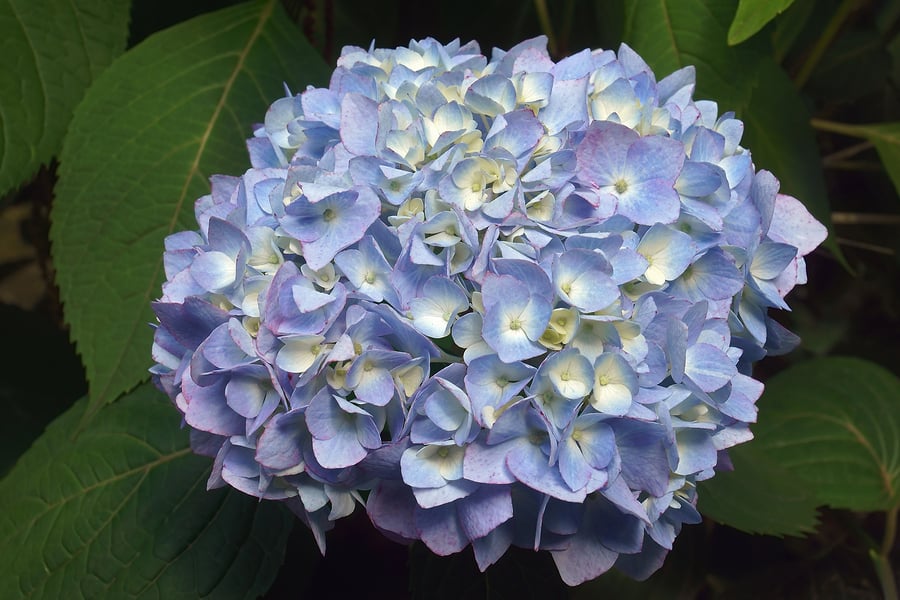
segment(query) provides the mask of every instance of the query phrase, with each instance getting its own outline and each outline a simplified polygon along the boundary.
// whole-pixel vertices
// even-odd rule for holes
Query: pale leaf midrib
[[[851,435],[859,446],[869,454],[876,468],[882,484],[882,491],[887,494],[887,499],[893,502],[897,493],[893,484],[893,477],[897,475],[896,465],[888,465],[886,461],[881,458],[868,440],[849,418],[843,420],[823,413],[797,412],[789,415],[784,415],[779,418],[784,422],[800,419],[807,420],[821,420],[843,428]],[[782,440],[782,447],[790,445],[787,440]]]

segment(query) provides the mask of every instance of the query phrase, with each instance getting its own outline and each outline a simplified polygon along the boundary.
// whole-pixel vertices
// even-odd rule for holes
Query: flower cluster
[[[392,50],[345,48],[327,89],[313,88],[275,101],[248,145],[252,167],[241,177],[213,176],[211,193],[195,203],[199,231],[178,233],[166,239],[164,296],[155,304],[154,379],[183,413],[196,452],[216,457],[209,487],[228,485],[257,497],[285,501],[309,525],[324,552],[324,531],[363,502],[374,525],[394,540],[420,540],[438,555],[456,553],[471,545],[481,570],[499,559],[511,545],[550,551],[564,581],[575,585],[614,567],[639,579],[659,568],[683,523],[697,523],[695,483],[728,466],[726,449],[748,439],[763,385],[749,376],[752,362],[795,346],[796,337],[766,316],[805,275],[803,257],[823,241],[826,231],[767,171],[756,171],[749,152],[740,145],[743,123],[710,101],[693,101],[694,71],[689,66],[657,82],[646,62],[624,44],[618,52],[586,50],[554,63],[539,37],[486,58],[475,45],[425,40]]]

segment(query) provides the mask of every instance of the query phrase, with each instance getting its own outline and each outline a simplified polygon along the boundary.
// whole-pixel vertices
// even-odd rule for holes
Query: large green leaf
[[[800,534],[812,531],[817,523],[817,507],[820,503],[812,491],[791,473],[758,449],[755,441],[732,449],[729,453],[734,466],[734,471],[716,473],[715,478],[698,483],[698,508],[704,516],[746,532],[779,536]]]
[[[178,411],[157,391],[147,383],[105,410],[73,441],[71,435],[84,409],[83,401],[55,421],[0,484],[0,584],[4,598],[255,598],[269,587],[280,565],[293,517],[277,503],[261,502],[232,490],[205,491],[211,460],[190,453],[187,430],[180,429]]]
[[[734,0],[659,0],[655,1],[627,0],[624,40],[644,58],[660,78],[675,70],[690,65],[695,66],[697,75],[697,98],[712,99],[718,102],[720,112],[731,110],[741,113],[748,103],[752,92],[758,83],[758,65],[764,55],[754,43],[730,47],[726,40],[728,28],[735,11]]]
[[[63,150],[51,234],[61,296],[73,338],[85,364],[90,388],[89,414],[142,380],[150,363],[151,320],[150,301],[161,294],[163,238],[174,231],[198,228],[192,217],[193,200],[209,192],[208,177],[216,173],[242,174],[249,166],[245,143],[253,124],[261,122],[269,103],[284,94],[283,81],[296,91],[306,84],[322,82],[327,69],[275,0],[248,3],[204,15],[149,37],[114,63],[92,87],[76,113]]]
[[[95,77],[124,49],[128,32],[129,2],[120,0],[1,0],[0,5],[0,54],[4,65],[0,72],[0,196],[27,180],[39,167],[57,153],[74,109]]]
[[[739,44],[754,35],[776,16],[788,8],[795,0],[740,0],[735,17],[730,26],[728,33],[728,43],[732,45]]]
[[[771,379],[760,403],[761,419],[755,430],[756,439],[753,443],[797,478],[808,485],[821,503],[837,508],[865,511],[887,510],[900,505],[900,379],[882,367],[864,360],[849,358],[821,358],[797,365]]]

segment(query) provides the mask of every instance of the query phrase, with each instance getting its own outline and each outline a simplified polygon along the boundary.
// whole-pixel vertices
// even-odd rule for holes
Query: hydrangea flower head
[[[345,48],[328,86],[275,100],[248,144],[251,167],[242,177],[214,176],[211,194],[196,201],[197,231],[171,235],[165,245],[166,280],[156,311],[153,378],[182,412],[197,452],[215,457],[209,487],[229,485],[254,496],[285,502],[310,527],[324,553],[326,529],[362,503],[375,526],[396,541],[420,540],[438,555],[452,554],[471,545],[481,570],[498,560],[511,545],[550,552],[564,581],[574,586],[614,567],[642,579],[659,567],[683,523],[698,523],[695,484],[727,466],[727,448],[748,440],[762,386],[749,375],[754,360],[787,351],[797,339],[768,317],[768,308],[786,309],[785,294],[805,280],[804,258],[827,234],[796,199],[780,194],[775,176],[755,169],[750,152],[741,146],[742,123],[709,101],[693,101],[694,71],[689,66],[659,81],[640,57],[624,44],[618,51],[584,51],[555,63],[539,37],[486,58],[476,45],[423,40],[395,50]]]

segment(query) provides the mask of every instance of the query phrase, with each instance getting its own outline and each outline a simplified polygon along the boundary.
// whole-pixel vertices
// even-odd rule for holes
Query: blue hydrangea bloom
[[[584,51],[554,63],[540,37],[485,57],[474,43],[415,41],[397,50],[345,47],[327,89],[313,88],[274,101],[248,144],[251,168],[241,177],[213,176],[211,192],[194,205],[199,230],[170,235],[164,247],[165,276],[152,351],[154,380],[182,413],[196,452],[215,458],[208,487],[229,485],[247,494],[286,503],[310,528],[324,553],[326,529],[361,503],[376,527],[397,542],[421,541],[442,556],[472,546],[479,568],[486,569],[512,545],[550,552],[564,582],[574,585],[614,568],[641,580],[660,567],[682,525],[698,522],[695,484],[728,467],[727,448],[749,440],[762,385],[749,375],[753,361],[789,350],[798,340],[766,314],[787,307],[785,295],[806,279],[804,259],[827,235],[798,200],[779,193],[775,176],[755,169],[750,151],[740,145],[744,124],[709,101],[693,101],[694,71],[690,66],[659,80],[632,49]]]

